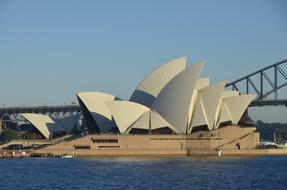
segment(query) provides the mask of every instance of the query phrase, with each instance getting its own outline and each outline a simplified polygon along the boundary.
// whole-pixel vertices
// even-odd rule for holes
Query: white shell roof
[[[230,121],[232,120],[230,114],[226,105],[224,102],[224,99],[230,97],[234,96],[238,96],[239,94],[239,92],[237,91],[224,91],[222,94],[219,113],[216,124],[216,130],[219,126],[221,122],[222,123],[225,122]]]
[[[92,92],[84,92],[82,93],[78,93],[77,95],[85,105],[91,113],[92,112],[98,113],[101,115],[109,119],[113,118],[108,108],[104,102],[116,100],[114,99],[117,98],[113,95],[107,94],[108,93]]]
[[[79,98],[85,105],[93,117],[98,126],[102,132],[108,132],[113,128],[112,115],[108,107],[107,106],[106,102],[113,101],[117,98],[113,95],[107,94],[108,93],[92,92],[85,92],[81,93],[76,94]],[[104,117],[105,119],[102,118]],[[109,122],[106,121],[108,120]]]
[[[151,112],[149,111],[146,112],[139,117],[141,118],[137,118],[139,119],[135,121],[130,127],[128,131],[130,131],[132,129],[144,129],[149,130],[150,128],[150,119],[151,115],[150,117]]]
[[[141,82],[133,93],[130,99],[130,101],[142,104],[150,108],[154,100],[159,94],[161,90],[165,87],[167,83],[186,68],[186,64],[187,60],[185,56],[180,58],[176,59],[169,62],[161,66],[150,74]]]
[[[168,83],[163,89],[160,93],[152,106],[152,110],[154,110],[161,115],[161,117],[165,120],[175,129],[177,133],[186,133],[187,126],[188,124],[189,110],[191,102],[194,89],[196,85],[197,79],[204,65],[203,61],[202,63],[195,64],[181,72]]]
[[[127,131],[130,126],[145,113],[149,111],[149,108],[137,103],[126,101],[112,101],[106,103],[111,112],[114,119],[118,127],[119,131],[123,134]]]
[[[193,127],[203,125],[207,125],[210,131],[211,130],[215,128],[215,127],[217,115],[220,107],[220,102],[223,91],[226,84],[225,80],[224,82],[219,83],[217,84],[213,84],[200,90],[199,90],[198,94],[199,98],[198,97],[195,113],[193,117],[192,118],[191,125],[189,131],[191,131]]]
[[[191,131],[194,126],[207,125],[210,130],[218,128],[219,124],[226,121],[231,121],[237,124],[242,115],[254,97],[253,95],[239,96],[237,91],[224,91],[226,81],[216,84],[210,84],[209,78],[198,78],[205,62],[197,63],[186,69],[186,57],[182,57],[169,62],[161,66],[145,78],[138,86],[132,95],[129,101],[117,101],[115,96],[103,93],[92,92],[88,93],[79,93],[78,96],[92,114],[97,124],[101,127],[95,115],[99,114],[112,121],[114,119],[121,133],[127,133],[131,128],[146,129],[156,129],[165,127],[169,127],[175,132],[181,134]]]
[[[237,124],[240,120],[242,116],[246,110],[249,104],[255,99],[256,95],[241,95],[237,96],[234,96],[223,99],[223,101],[227,108],[231,118],[233,124]]]
[[[195,110],[197,102],[198,96],[198,91],[210,85],[210,83],[209,78],[201,78],[197,79],[196,85],[194,90],[190,106],[189,113],[189,121],[188,125],[190,128],[191,122],[191,120]]]
[[[176,131],[171,125],[166,122],[168,121],[166,121],[155,111],[151,111],[151,128],[152,130],[157,129],[168,127],[169,128],[173,131]]]
[[[27,113],[25,114],[21,114],[22,116],[23,117],[37,129],[46,139],[49,139],[53,134],[54,130],[56,127],[56,125],[54,121],[47,115],[37,114],[31,113]]]

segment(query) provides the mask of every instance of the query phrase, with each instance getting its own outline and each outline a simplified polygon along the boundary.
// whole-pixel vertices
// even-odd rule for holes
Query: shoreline
[[[74,158],[91,158],[112,157],[110,158],[117,157],[159,157],[157,158],[164,157],[234,157],[265,156],[287,156],[287,149],[257,149],[255,150],[222,150],[220,156],[218,151],[211,150],[209,151],[199,151],[191,153],[189,153],[189,155],[187,150],[185,154],[184,153],[180,154],[119,154],[103,154],[99,153],[95,154],[87,154],[79,152],[77,155],[70,153],[59,154],[57,153],[39,153],[41,152],[35,153],[31,152],[29,157],[56,157],[71,156]]]
[[[188,154],[188,151],[186,151],[186,154],[98,154],[92,154],[78,153],[77,155],[68,153],[59,154],[57,153],[44,153],[32,151],[30,150],[26,152],[24,151],[16,151],[5,153],[0,154],[0,158],[4,159],[31,158],[88,158],[115,158],[119,157],[132,158],[174,158],[203,157],[201,158],[210,157],[246,157],[269,156],[287,156],[287,149],[257,149],[253,150],[222,150],[219,156],[219,151],[211,150],[198,151],[198,150]]]

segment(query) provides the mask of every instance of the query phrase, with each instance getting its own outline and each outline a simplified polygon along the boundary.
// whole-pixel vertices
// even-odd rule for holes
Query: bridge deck
[[[23,107],[14,107],[0,108],[0,113],[9,113],[7,114],[16,113],[40,113],[57,112],[79,112],[80,110],[79,106],[77,105],[66,105],[64,106],[47,106]]]

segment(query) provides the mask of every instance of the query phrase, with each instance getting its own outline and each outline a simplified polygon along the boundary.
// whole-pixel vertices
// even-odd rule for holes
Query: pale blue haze
[[[270,64],[287,58],[287,2],[283,0],[272,1],[268,0],[251,0],[233,1],[228,0],[212,1],[169,0],[155,1],[150,0],[140,1],[125,0],[117,1],[106,0],[100,1],[39,1],[35,0],[29,1],[0,0],[0,78],[1,82],[0,99],[0,105],[10,106],[39,105],[45,103],[49,105],[58,105],[75,101],[75,93],[81,91],[102,91],[111,93],[127,100],[134,89],[144,76],[164,62],[180,56],[187,56],[191,63],[198,60],[208,60],[203,76],[210,76],[213,82],[224,80],[231,81],[248,73]],[[254,116],[258,119],[287,121],[282,113],[269,119],[270,111],[264,113],[260,111]]]

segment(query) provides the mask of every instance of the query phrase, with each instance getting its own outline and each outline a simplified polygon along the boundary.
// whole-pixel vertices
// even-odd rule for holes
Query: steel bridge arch
[[[232,90],[236,90],[240,92],[240,94],[249,94],[251,90],[255,91],[257,98],[250,105],[251,107],[255,106],[278,105],[283,105],[287,106],[287,100],[277,100],[277,94],[278,90],[286,86],[287,86],[287,72],[283,67],[285,64],[287,67],[287,59],[273,64],[269,66],[263,68],[227,84],[225,88],[232,88]],[[267,97],[274,93],[275,95],[275,99],[273,100],[266,100]],[[256,85],[253,79],[255,78],[259,78],[259,86]],[[283,80],[283,81],[280,85],[278,79],[278,78],[280,75]],[[240,89],[238,86],[243,83],[244,85],[244,90]],[[266,86],[265,84],[266,82],[269,88],[266,92],[265,90]],[[268,75],[268,71],[270,74],[270,70],[273,74],[273,76],[269,74]]]

